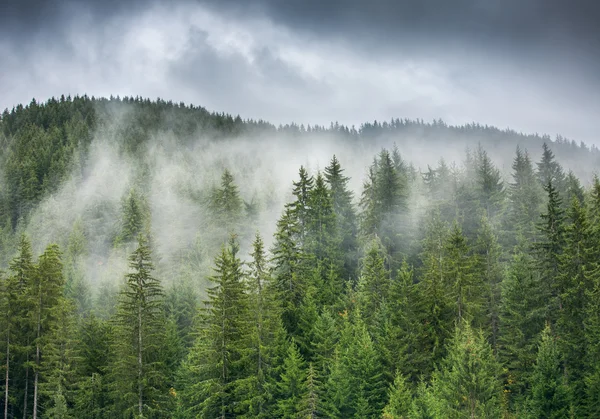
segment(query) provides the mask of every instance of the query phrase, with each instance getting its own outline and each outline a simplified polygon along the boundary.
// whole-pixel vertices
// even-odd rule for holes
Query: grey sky
[[[189,102],[215,110],[281,123],[292,122],[328,124],[330,120],[357,125],[367,120],[403,117],[430,119],[441,118],[451,123],[480,122],[529,132],[560,133],[574,139],[600,143],[594,123],[600,113],[600,30],[596,24],[600,16],[600,5],[591,0],[456,0],[395,1],[391,0],[257,0],[156,1],[26,1],[0,2],[0,109],[61,94],[132,95]]]

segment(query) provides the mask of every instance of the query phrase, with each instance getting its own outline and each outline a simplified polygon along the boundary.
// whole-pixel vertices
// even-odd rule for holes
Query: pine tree
[[[449,345],[448,352],[438,371],[434,374],[432,388],[432,392],[438,403],[438,409],[437,416],[448,418],[476,417],[491,418],[501,417],[501,399],[502,387],[499,379],[500,365],[496,360],[491,348],[481,332],[475,332],[464,320],[456,329],[454,337]]]
[[[64,286],[64,281],[60,251],[57,245],[53,244],[48,246],[45,251],[40,257],[33,279],[27,291],[32,310],[31,315],[31,321],[35,331],[35,337],[34,341],[35,349],[33,395],[33,411],[32,418],[38,418],[40,395],[40,373],[42,369],[43,356],[45,356],[49,336],[59,321],[59,309],[64,302],[63,298]]]
[[[320,389],[321,384],[318,379],[318,377],[312,363],[309,363],[305,385],[306,391],[305,396],[300,402],[300,407],[298,416],[301,418],[310,419],[315,419],[321,417],[321,412]]]
[[[564,232],[564,251],[559,257],[559,272],[556,279],[556,283],[558,302],[558,310],[556,324],[556,333],[560,336],[559,347],[563,357],[565,378],[575,395],[583,395],[584,391],[583,381],[585,353],[585,342],[584,323],[586,318],[585,311],[589,294],[592,289],[592,285],[587,274],[589,264],[587,260],[589,244],[587,216],[578,198],[574,196],[567,214],[568,223]],[[574,407],[578,415],[580,406],[583,402],[582,397],[574,399]]]
[[[79,417],[84,416],[94,419],[101,419],[107,415],[107,409],[110,403],[107,385],[107,372],[110,362],[111,323],[106,320],[101,320],[92,314],[83,321],[80,327],[78,352],[80,356],[79,372],[80,376],[75,402],[75,415]]]
[[[563,170],[560,164],[556,162],[554,154],[546,142],[544,142],[543,147],[542,159],[537,164],[537,174],[538,180],[542,186],[546,187],[551,182],[560,192],[564,192],[563,185],[565,181],[565,178]]]
[[[257,233],[254,241],[251,255],[252,259],[249,264],[250,270],[248,274],[248,309],[250,328],[250,348],[245,355],[247,366],[250,372],[247,378],[238,382],[236,386],[242,400],[242,406],[241,411],[245,412],[246,417],[265,418],[272,414],[273,390],[275,380],[274,373],[277,361],[277,347],[276,342],[281,331],[279,306],[268,268],[262,237]]]
[[[307,383],[307,373],[303,359],[296,345],[293,342],[289,347],[287,356],[284,362],[284,366],[278,390],[278,416],[286,419],[293,418],[297,418],[302,410],[302,402],[306,397],[308,392]]]
[[[570,416],[571,408],[571,391],[565,382],[560,363],[560,355],[555,338],[553,337],[549,326],[546,326],[542,334],[533,375],[531,379],[531,393],[528,401],[529,413],[529,417],[534,418],[565,418]]]
[[[503,183],[500,172],[493,164],[486,152],[480,147],[478,150],[477,184],[478,193],[480,202],[485,211],[488,218],[493,218],[500,211],[503,201],[505,192]]]
[[[139,234],[137,248],[129,258],[130,273],[126,275],[126,283],[120,294],[114,322],[114,332],[111,351],[110,382],[115,412],[123,412],[136,418],[149,417],[160,417],[168,410],[164,360],[160,356],[164,349],[164,330],[165,326],[164,309],[164,295],[160,281],[151,275],[154,268],[151,259],[151,252],[146,239]]]
[[[43,379],[40,384],[41,394],[48,400],[51,407],[47,408],[44,416],[59,417],[70,417],[75,403],[75,397],[79,379],[81,358],[78,351],[79,345],[76,334],[76,326],[75,309],[72,303],[63,297],[56,309],[57,322],[50,332],[49,338],[45,346],[45,354],[41,368]],[[52,416],[47,410],[53,411]]]
[[[1,338],[6,346],[3,347],[5,356],[4,360],[4,413],[8,415],[9,411],[21,413],[26,417],[30,411],[29,404],[31,400],[30,379],[31,345],[35,338],[35,330],[31,317],[33,309],[33,301],[31,297],[31,290],[36,272],[29,240],[25,235],[20,235],[17,244],[17,254],[9,265],[10,272],[4,282],[3,290],[2,315],[5,328]],[[22,397],[22,404],[16,401]]]
[[[239,195],[239,192],[232,175],[226,168],[221,178],[221,185],[213,191],[209,205],[217,221],[222,224],[229,233],[236,231],[241,220],[243,207],[243,202]]]
[[[560,300],[558,295],[557,282],[557,277],[559,273],[560,258],[564,248],[564,212],[562,208],[562,201],[557,191],[552,182],[549,182],[545,189],[548,195],[547,211],[541,215],[542,221],[538,227],[541,234],[541,238],[539,242],[535,244],[534,248],[537,252],[537,258],[539,269],[542,275],[542,285],[546,288],[538,290],[543,294],[548,296],[548,311],[547,315],[549,319],[556,319],[558,306],[560,306]]]
[[[419,284],[415,284],[413,271],[405,261],[390,288],[390,296],[388,305],[390,316],[390,347],[388,351],[392,356],[392,373],[400,374],[410,382],[416,384],[421,374],[430,368],[430,354],[423,350],[427,345],[428,339],[424,322],[425,312],[424,302],[419,293]]]
[[[507,227],[515,236],[509,238],[511,244],[515,245],[520,238],[523,242],[530,243],[536,240],[537,236],[536,224],[542,211],[543,199],[543,189],[536,179],[532,163],[527,152],[523,152],[518,146],[512,167],[513,171],[512,175],[513,181],[509,187],[509,206],[507,218]]]
[[[329,166],[324,169],[324,176],[330,190],[332,202],[337,224],[341,239],[341,248],[345,256],[344,261],[344,273],[343,278],[354,278],[356,275],[357,264],[356,263],[358,246],[356,237],[357,235],[357,221],[356,214],[353,204],[354,196],[347,186],[350,179],[343,174],[344,171],[335,155],[331,159]]]
[[[422,265],[420,279],[417,288],[419,299],[424,307],[422,321],[424,329],[424,334],[427,338],[422,351],[429,356],[428,368],[420,373],[427,375],[432,371],[434,366],[442,359],[445,351],[445,340],[451,335],[455,319],[450,295],[449,282],[446,276],[448,259],[446,242],[449,234],[446,224],[441,221],[437,212],[427,221],[426,236],[422,243],[423,249],[421,256]]]
[[[283,325],[290,335],[294,335],[297,327],[298,319],[297,308],[300,304],[306,288],[305,273],[306,268],[305,264],[306,258],[298,242],[299,226],[289,206],[278,221],[275,236],[275,243],[271,251],[273,255],[273,271],[274,285],[278,293],[281,304]]]
[[[588,267],[585,273],[590,283],[586,298],[586,305],[584,311],[584,330],[586,343],[585,348],[586,352],[585,359],[585,375],[584,379],[586,400],[586,412],[588,417],[595,417],[600,415],[600,364],[598,360],[600,356],[600,263],[598,262],[600,255],[600,181],[598,177],[594,177],[592,188],[588,196],[588,246],[585,250]]]
[[[361,273],[358,284],[360,305],[362,313],[365,313],[365,321],[371,326],[374,321],[374,317],[382,305],[388,298],[391,281],[389,272],[385,266],[383,255],[384,251],[377,241],[373,241],[370,246],[364,259],[362,265]]]
[[[138,190],[132,188],[122,202],[122,210],[121,231],[115,242],[117,244],[132,241],[136,239],[140,233],[144,231],[148,218],[146,205],[142,197],[137,191]]]
[[[412,404],[412,396],[405,379],[400,373],[397,373],[393,383],[388,392],[388,402],[384,409],[383,416],[384,419],[408,419],[410,416],[410,412]]]
[[[186,414],[204,417],[218,417],[223,418],[232,416],[238,408],[239,401],[236,397],[236,387],[239,380],[245,378],[244,357],[248,346],[247,339],[248,315],[248,298],[243,277],[241,262],[237,255],[239,244],[232,238],[227,248],[223,247],[220,254],[215,259],[214,275],[210,279],[214,285],[207,290],[208,298],[201,312],[197,339],[182,367],[183,375],[181,393],[184,403]]]
[[[485,329],[490,331],[490,341],[494,350],[496,350],[498,337],[500,296],[500,286],[503,279],[502,267],[500,263],[501,253],[501,248],[498,243],[496,234],[486,217],[484,216],[481,221],[481,225],[474,248],[476,255],[476,275],[481,278],[484,292],[483,298],[485,302],[485,319],[482,318],[482,325]]]
[[[481,324],[481,313],[483,301],[483,284],[481,278],[474,274],[474,266],[475,262],[473,258],[470,254],[470,250],[465,237],[457,223],[455,223],[447,239],[446,246],[447,259],[445,276],[450,292],[450,296],[453,301],[457,324],[466,319],[467,320]]]
[[[310,217],[311,207],[310,196],[314,186],[314,178],[308,174],[305,168],[302,165],[299,170],[299,180],[294,182],[293,183],[293,190],[292,192],[295,199],[289,206],[291,213],[297,222],[299,238],[299,243],[302,247],[308,230]]]
[[[353,387],[352,378],[344,359],[341,345],[336,347],[332,359],[329,376],[324,386],[323,409],[326,418],[342,419],[352,417],[353,411]]]

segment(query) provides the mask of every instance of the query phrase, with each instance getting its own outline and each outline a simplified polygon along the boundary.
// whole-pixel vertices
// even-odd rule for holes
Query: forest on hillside
[[[450,126],[441,121],[400,120],[366,123],[359,127],[278,125],[210,112],[202,107],[136,98],[92,98],[61,97],[4,111],[0,120],[0,407],[4,418],[421,418],[600,418],[600,208],[599,149],[562,138],[527,134],[480,125]]]

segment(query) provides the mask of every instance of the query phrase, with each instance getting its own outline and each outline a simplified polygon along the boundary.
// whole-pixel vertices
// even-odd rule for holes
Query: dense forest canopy
[[[366,123],[359,127],[284,125],[248,120],[186,104],[138,98],[92,98],[61,97],[4,111],[0,120],[0,324],[2,411],[5,418],[217,418],[243,417],[286,418],[600,418],[600,181],[595,175],[600,162],[599,148],[557,137],[524,134],[476,124],[449,126],[442,121],[400,120]]]

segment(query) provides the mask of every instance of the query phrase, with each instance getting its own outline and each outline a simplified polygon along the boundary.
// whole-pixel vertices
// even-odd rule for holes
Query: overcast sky
[[[475,121],[522,131],[564,135],[578,141],[600,144],[596,128],[600,115],[600,7],[594,0],[363,0],[251,0],[159,1],[88,0],[72,1],[0,0],[0,109],[64,94],[113,95],[137,95],[196,104],[214,110],[281,123],[291,122],[328,124],[331,120],[350,125],[399,117],[431,119],[440,118],[455,124]]]

